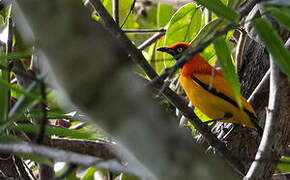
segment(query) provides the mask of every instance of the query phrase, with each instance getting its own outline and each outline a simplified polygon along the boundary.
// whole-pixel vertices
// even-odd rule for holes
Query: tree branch
[[[113,0],[112,3],[112,13],[113,11],[112,15],[117,25],[119,26],[119,0]]]
[[[234,158],[232,158],[231,153],[226,147],[224,143],[223,143],[216,137],[212,134],[207,125],[202,123],[199,119],[194,113],[192,108],[188,107],[185,101],[173,91],[170,88],[166,87],[162,93],[171,103],[181,111],[184,116],[188,118],[198,131],[206,138],[208,143],[217,149],[222,156],[239,174],[243,175],[245,172],[242,165]],[[111,17],[103,6],[99,0],[93,0],[91,2],[104,22],[108,30],[117,37],[118,37],[121,42],[127,47],[128,53],[132,56],[136,63],[140,65],[143,69],[150,79],[159,79],[158,75],[155,71],[149,64],[142,54],[132,43],[127,37],[113,21]],[[157,82],[152,85],[156,88],[161,90],[163,83],[162,81],[155,81]],[[204,48],[206,47],[204,44]]]
[[[226,26],[226,27],[218,31],[210,38],[205,42],[203,43],[201,43],[194,47],[187,50],[183,53],[179,59],[172,67],[168,68],[167,67],[163,73],[162,73],[158,79],[156,78],[151,82],[154,83],[157,81],[163,81],[174,73],[180,68],[192,57],[201,52],[208,46],[218,37],[225,34],[230,30],[231,30],[236,27],[236,24],[231,22]],[[254,1],[249,1],[245,6],[241,8],[239,12],[240,16],[240,19],[247,15],[256,4],[262,0],[252,0]]]
[[[162,28],[160,29],[132,29],[134,30],[128,29],[124,29],[123,31],[124,33],[128,33],[143,34],[151,33],[160,32],[164,32],[165,34],[166,30],[167,29]]]
[[[266,163],[265,161],[259,161],[262,159],[270,159],[272,151],[272,146],[273,146],[276,139],[276,136],[275,136],[279,126],[280,114],[280,102],[281,98],[280,95],[281,87],[280,89],[281,80],[279,67],[277,66],[275,61],[271,55],[270,56],[270,84],[269,103],[267,113],[265,126],[264,131],[264,133],[257,152],[256,155],[255,160],[250,167],[246,176],[245,179],[256,179],[261,178]],[[288,50],[290,46],[290,38],[289,38],[285,45]]]
[[[50,147],[72,152],[79,153],[96,157],[103,159],[118,159],[113,153],[110,147],[115,146],[112,144],[107,142],[99,141],[78,140],[71,139],[57,138],[53,138],[55,139],[49,139],[48,142],[45,142],[45,146],[46,145]]]
[[[165,32],[159,32],[155,34],[151,37],[145,41],[140,45],[139,44],[138,49],[142,51],[143,50],[145,49],[155,42],[159,39],[163,37],[165,34]]]
[[[22,153],[33,154],[43,156],[54,159],[56,161],[70,162],[73,163],[85,166],[94,166],[98,168],[105,169],[109,169],[116,172],[123,172],[139,176],[138,172],[140,172],[132,167],[122,165],[119,161],[115,160],[105,160],[91,156],[76,153],[62,150],[59,150],[39,145],[32,144],[26,143],[11,143],[7,144],[3,143],[0,143],[0,151],[3,152]]]
[[[270,73],[270,68],[265,74],[261,81],[260,82],[252,93],[250,97],[249,97],[247,101],[251,104],[253,104],[255,100],[255,99],[260,92],[266,88],[268,81],[269,83]]]

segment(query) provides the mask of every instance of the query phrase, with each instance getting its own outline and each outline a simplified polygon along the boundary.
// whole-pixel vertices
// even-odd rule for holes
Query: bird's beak
[[[173,49],[166,47],[160,47],[162,48],[158,48],[157,51],[165,52],[173,56],[177,55],[176,54],[176,53]]]
[[[157,51],[166,52],[167,52],[171,49],[167,47],[161,47],[157,49]]]

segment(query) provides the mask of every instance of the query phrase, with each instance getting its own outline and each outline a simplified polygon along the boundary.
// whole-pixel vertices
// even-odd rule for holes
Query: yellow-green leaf
[[[239,83],[237,75],[235,72],[235,68],[233,64],[230,52],[228,47],[226,43],[226,38],[223,36],[219,37],[214,41],[214,44],[219,63],[222,69],[222,71],[234,95],[236,101],[240,108],[242,108],[241,98],[240,91]]]
[[[282,40],[278,34],[272,27],[270,23],[264,19],[260,18],[253,20],[253,25],[259,37],[264,44],[265,44],[266,48],[274,58],[277,64],[282,71],[290,78],[290,54],[288,50],[284,47],[284,44]]]

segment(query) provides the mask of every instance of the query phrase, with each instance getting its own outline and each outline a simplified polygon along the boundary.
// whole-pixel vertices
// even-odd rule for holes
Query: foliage
[[[129,13],[133,0],[120,0],[119,16],[120,24],[124,24],[123,29],[158,29],[162,28],[166,29],[166,35],[158,40],[142,52],[155,71],[160,74],[167,68],[173,65],[176,62],[169,55],[156,51],[160,47],[168,46],[174,43],[181,42],[185,42],[190,44],[195,47],[213,37],[215,33],[223,28],[230,22],[236,23],[237,27],[243,23],[237,11],[233,9],[234,0],[196,0],[195,3],[189,3],[181,7],[174,7],[170,5],[159,3],[152,3],[138,2],[132,13]],[[77,125],[87,119],[85,116],[76,116],[68,114],[70,113],[81,113],[76,110],[64,111],[57,102],[57,97],[52,92],[46,102],[45,99],[50,91],[46,91],[44,96],[40,90],[40,83],[43,80],[35,81],[26,89],[22,89],[16,84],[10,84],[9,77],[16,77],[13,73],[9,74],[7,69],[1,67],[0,81],[0,143],[13,142],[19,142],[24,141],[11,133],[7,134],[6,132],[21,132],[38,134],[40,130],[40,125],[25,124],[20,121],[43,118],[43,110],[33,111],[33,107],[38,104],[45,103],[47,112],[46,118],[51,119],[58,119],[65,120]],[[218,57],[222,71],[232,90],[239,105],[241,106],[240,91],[238,77],[235,71],[232,53],[237,47],[229,42],[234,31],[230,31],[223,36],[219,37],[207,47],[200,54],[213,65],[216,57]],[[262,18],[255,18],[252,23],[259,37],[284,73],[290,77],[290,53],[284,46],[283,42],[278,34],[268,21]],[[71,139],[79,139],[94,140],[106,137],[96,127],[88,126],[79,130],[74,130],[70,128],[47,126],[45,130],[47,136],[56,136]],[[286,29],[290,30],[290,6],[288,1],[271,1],[263,4],[267,14],[272,16]],[[8,59],[19,58],[24,62],[26,58],[34,54],[30,51],[17,52],[5,54],[4,49],[0,48],[0,65],[3,67],[8,67]],[[41,163],[52,164],[47,158],[36,156],[32,154],[16,154],[25,159],[29,159]],[[152,35],[145,34],[130,34],[129,37],[136,45],[139,45]],[[89,166],[81,178],[87,180],[94,179],[94,173],[101,170]],[[3,21],[0,24],[1,31],[7,26],[6,20],[9,13],[7,8],[1,11],[1,17]],[[103,3],[109,13],[112,14],[112,0],[103,0]],[[206,22],[207,13],[205,7],[214,13],[210,21]],[[195,111],[202,121],[208,120],[208,118],[196,109]],[[9,108],[10,103],[8,100],[9,94],[16,100],[15,104]],[[74,171],[67,179],[77,179],[77,171]],[[282,164],[278,167],[285,172],[289,172],[289,168]],[[17,39],[15,34],[14,38],[16,46],[21,43],[24,39]],[[136,179],[136,177],[124,174],[123,179]],[[65,171],[66,165],[61,172]],[[284,159],[289,161],[289,157]],[[107,174],[103,170],[102,174]]]

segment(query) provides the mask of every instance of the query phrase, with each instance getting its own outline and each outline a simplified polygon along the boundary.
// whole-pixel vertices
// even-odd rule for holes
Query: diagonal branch
[[[244,171],[243,167],[238,160],[232,157],[232,153],[228,150],[224,143],[221,142],[217,137],[212,134],[207,125],[202,123],[198,117],[194,114],[193,109],[187,106],[185,101],[178,95],[168,87],[165,87],[163,92],[162,92],[165,97],[176,107],[181,111],[184,116],[188,118],[198,131],[206,138],[208,143],[217,149],[220,154],[239,174],[243,175]],[[152,68],[144,57],[140,50],[137,49],[122,31],[114,22],[112,18],[99,0],[90,1],[98,13],[101,18],[103,19],[105,27],[124,44],[135,63],[139,64],[143,69],[150,79],[159,79],[158,75],[153,68]],[[161,81],[157,81],[153,85],[155,88],[160,89],[162,88],[163,82]]]
[[[163,32],[159,32],[155,34],[151,37],[145,41],[140,45],[138,47],[139,51],[140,49],[141,51],[145,49],[155,42],[159,39],[161,38],[165,35],[165,31]]]
[[[283,81],[281,81],[280,72],[279,68],[276,64],[272,56],[270,54],[270,84],[269,103],[268,107],[264,132],[262,139],[259,146],[258,151],[256,154],[255,160],[250,167],[246,176],[245,179],[252,179],[261,178],[263,172],[265,167],[266,163],[265,161],[261,161],[261,159],[266,159],[270,157],[272,152],[272,146],[273,146],[276,139],[276,136],[275,136],[279,126],[280,101],[281,100],[280,93],[281,90],[280,85]],[[290,49],[290,38],[289,38],[286,43],[285,45],[287,49]]]

